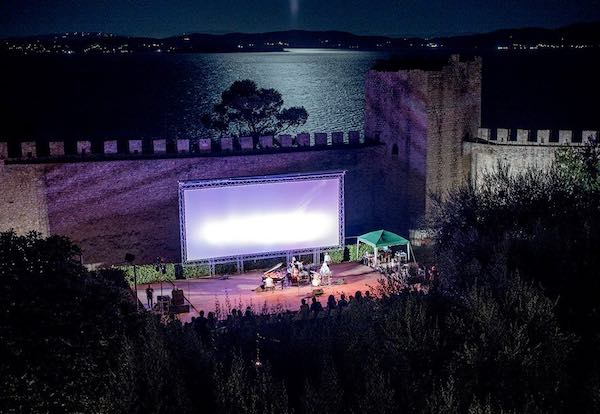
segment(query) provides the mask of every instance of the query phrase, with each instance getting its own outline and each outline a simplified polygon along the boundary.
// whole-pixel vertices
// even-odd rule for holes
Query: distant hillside
[[[555,29],[535,28],[505,29],[483,34],[436,38],[432,41],[442,44],[446,48],[492,49],[505,48],[511,49],[534,48],[571,47],[591,47],[596,48],[600,47],[600,21],[591,23],[582,23]]]
[[[556,29],[530,28],[500,30],[489,33],[424,39],[411,37],[403,38],[395,38],[383,36],[365,36],[339,31],[313,31],[295,30],[261,33],[232,33],[220,35],[196,33],[176,36],[160,39],[155,38],[123,36],[111,34],[81,32],[5,39],[0,42],[0,51],[21,54],[75,54],[157,52],[180,53],[217,52],[258,52],[281,51],[285,48],[312,48],[364,50],[447,49],[475,50],[512,49],[600,48],[600,22],[576,24]]]

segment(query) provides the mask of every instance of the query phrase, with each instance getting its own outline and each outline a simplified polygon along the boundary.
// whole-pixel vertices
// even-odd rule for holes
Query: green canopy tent
[[[357,237],[357,253],[359,250],[359,246],[360,242],[368,245],[374,248],[374,255],[377,260],[378,248],[385,248],[395,246],[407,246],[407,259],[410,260],[411,254],[410,241],[392,232],[384,230],[376,230]]]

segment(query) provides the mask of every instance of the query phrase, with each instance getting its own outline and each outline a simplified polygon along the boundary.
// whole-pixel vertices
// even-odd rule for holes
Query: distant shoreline
[[[135,37],[101,33],[80,32],[0,39],[0,54],[46,55],[101,54],[164,53],[231,53],[280,52],[292,48],[306,48],[328,50],[367,51],[372,52],[463,50],[472,52],[498,50],[523,50],[600,49],[600,22],[578,24],[555,29],[532,28],[499,30],[491,33],[431,38],[375,36],[357,35],[350,32],[293,30],[263,33],[232,33],[220,35],[196,33],[165,38]]]

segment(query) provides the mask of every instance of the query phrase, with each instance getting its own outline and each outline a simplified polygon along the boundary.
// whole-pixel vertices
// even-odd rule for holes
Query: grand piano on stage
[[[262,281],[265,288],[274,288],[275,284],[281,282],[283,290],[284,281],[286,280],[287,272],[285,268],[283,268],[283,263],[279,263],[263,273]],[[270,277],[272,280],[272,286],[268,286],[267,279]]]

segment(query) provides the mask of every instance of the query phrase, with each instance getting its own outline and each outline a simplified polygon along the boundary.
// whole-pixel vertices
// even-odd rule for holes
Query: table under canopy
[[[410,260],[411,254],[411,249],[409,240],[392,232],[385,230],[376,230],[357,237],[357,253],[359,250],[359,245],[361,242],[374,248],[374,256],[377,261],[378,249],[389,248],[395,246],[406,246],[407,259]]]

